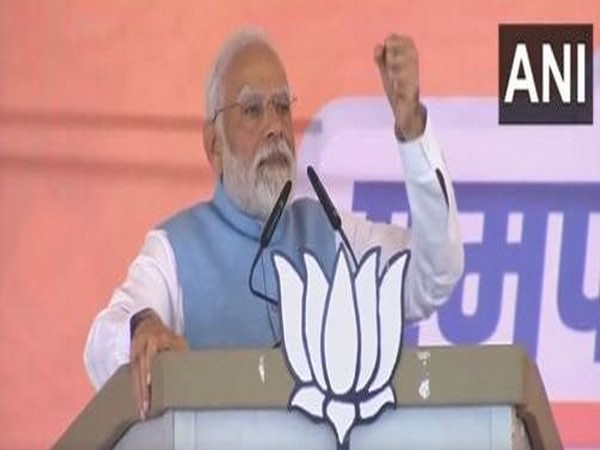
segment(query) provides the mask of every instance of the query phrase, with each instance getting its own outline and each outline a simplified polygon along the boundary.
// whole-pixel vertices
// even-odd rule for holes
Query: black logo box
[[[499,24],[499,124],[593,124],[593,24]],[[571,43],[571,103],[563,103],[553,78],[550,76],[550,103],[542,103],[542,43],[549,43],[562,74],[563,60],[563,44]],[[539,103],[531,103],[527,90],[516,90],[512,104],[504,101],[517,43],[524,43],[526,46],[538,96]],[[576,103],[577,88],[577,46],[580,42],[585,44],[585,103]],[[523,69],[519,69],[518,78],[524,77]]]

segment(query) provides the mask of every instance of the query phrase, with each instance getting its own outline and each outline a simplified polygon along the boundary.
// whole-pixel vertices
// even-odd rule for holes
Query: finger
[[[140,415],[142,419],[146,418],[148,407],[148,388],[147,384],[148,372],[147,360],[145,354],[147,351],[148,344],[146,341],[146,345],[142,352],[139,355],[139,369],[137,375],[140,397]]]
[[[159,339],[157,345],[157,352],[169,350],[182,351],[187,350],[188,346],[184,338],[172,332],[168,332],[161,335]]]
[[[386,58],[385,65],[386,67],[403,65],[414,60],[414,56],[409,52],[401,50],[400,51],[396,50],[386,51]]]
[[[378,68],[383,85],[385,91],[389,96],[390,90],[388,79],[388,75],[385,66],[385,47],[381,45],[376,45],[374,52],[374,59]]]
[[[152,339],[148,341],[146,351],[143,357],[145,361],[145,372],[143,381],[144,385],[144,403],[143,403],[146,415],[149,411],[150,403],[150,396],[151,376],[151,372],[152,362],[155,356],[158,351],[158,346],[156,340]]]
[[[173,349],[179,351],[187,351],[188,349],[188,345],[186,340],[178,336],[174,341],[173,344]]]
[[[374,59],[375,63],[379,66],[383,66],[384,65],[385,57],[385,47],[379,44],[375,46],[374,51]]]
[[[388,43],[386,44],[385,59],[385,64],[387,65],[392,63],[398,60],[405,60],[410,61],[416,59],[417,55],[416,48],[411,42],[403,41],[398,41],[400,42]]]
[[[402,69],[408,67],[417,66],[418,62],[416,54],[406,51],[398,51],[396,52],[390,52],[386,57],[385,67],[389,69],[391,68],[396,69]]]
[[[130,365],[130,372],[131,380],[137,408],[141,418],[143,419],[142,408],[142,391],[141,386],[139,382],[140,360],[140,355],[143,348],[142,342],[139,338],[133,340],[131,344]]]
[[[392,34],[387,36],[384,42],[386,49],[393,48],[406,48],[414,46],[414,42],[411,37],[407,35],[402,35]]]
[[[139,382],[140,378],[139,374],[140,370],[140,361],[139,354],[134,354],[131,360],[130,371],[130,377],[132,385],[132,389],[134,394],[136,406],[141,419],[144,419],[142,404],[143,398],[142,387]]]
[[[411,63],[409,59],[404,55],[395,55],[387,60],[385,64],[385,74],[387,78],[391,81],[398,78],[403,77],[410,73],[411,67]]]

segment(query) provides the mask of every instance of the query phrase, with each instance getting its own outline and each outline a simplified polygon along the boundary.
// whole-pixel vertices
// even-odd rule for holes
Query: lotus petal
[[[326,415],[334,428],[338,442],[340,445],[344,442],[347,433],[356,418],[356,409],[354,405],[355,404],[338,401],[333,398],[326,406]]]
[[[306,386],[301,388],[296,392],[291,400],[290,405],[301,409],[310,415],[317,418],[324,418],[323,413],[323,405],[325,398],[324,394],[315,386]]]
[[[302,334],[302,303],[304,287],[302,281],[294,268],[291,264],[285,257],[275,254],[273,258],[279,280],[280,292],[281,314],[283,325],[283,337],[285,350],[287,357],[292,369],[300,380],[305,383],[312,381],[311,373],[303,343]]]
[[[360,344],[359,377],[355,390],[358,391],[363,389],[373,374],[377,360],[378,344],[377,309],[377,289],[376,285],[377,273],[377,267],[379,252],[374,250],[369,252],[359,267],[357,275],[355,279],[355,290],[357,298],[357,305],[360,328]]]
[[[377,374],[369,389],[370,393],[376,391],[389,382],[395,366],[399,351],[402,332],[402,321],[403,275],[405,266],[408,260],[408,253],[402,253],[392,261],[390,266],[385,271],[379,285],[379,301],[378,310],[380,325],[379,335],[380,349],[380,359]]]
[[[343,249],[338,252],[333,280],[325,312],[324,347],[325,365],[328,383],[331,391],[336,395],[340,396],[346,394],[353,386],[357,370],[358,350],[358,331],[356,310],[354,306],[354,294],[352,281],[350,275],[346,253]]]
[[[324,391],[328,390],[325,378],[322,360],[321,343],[321,338],[323,326],[325,308],[329,283],[318,263],[313,256],[307,253],[304,258],[306,270],[307,283],[304,302],[305,306],[304,325],[308,357],[313,371],[314,378],[320,388]]]
[[[385,406],[389,404],[395,405],[395,396],[393,391],[389,385],[386,388],[359,404],[359,412],[361,420],[367,420],[375,416]]]

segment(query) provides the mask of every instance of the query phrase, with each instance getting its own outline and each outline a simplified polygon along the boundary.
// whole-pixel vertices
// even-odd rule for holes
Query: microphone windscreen
[[[290,194],[292,185],[291,181],[287,180],[283,187],[269,216],[264,226],[260,239],[260,244],[263,248],[268,245],[278,222],[284,209]]]
[[[323,207],[328,218],[332,226],[335,230],[339,230],[341,226],[341,220],[334,206],[323,185],[317,175],[313,167],[309,165],[307,168],[307,174],[310,182],[320,202]]]

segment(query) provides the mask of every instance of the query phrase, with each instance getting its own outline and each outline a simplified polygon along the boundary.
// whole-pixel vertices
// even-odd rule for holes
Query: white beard
[[[285,139],[270,140],[259,148],[253,160],[246,162],[237,157],[232,153],[228,142],[223,133],[223,173],[222,177],[225,190],[232,200],[245,212],[264,221],[269,215],[285,182],[290,179],[294,185],[296,170],[296,162],[293,154]],[[285,158],[285,164],[269,165],[260,165],[266,160],[275,156]]]

